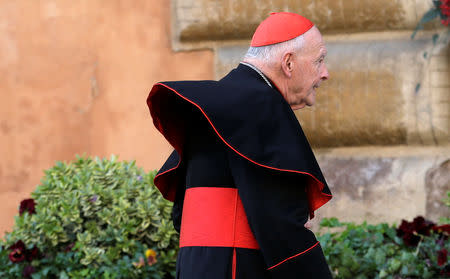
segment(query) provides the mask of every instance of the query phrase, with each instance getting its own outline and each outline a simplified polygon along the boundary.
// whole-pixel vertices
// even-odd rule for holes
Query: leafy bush
[[[447,197],[442,200],[446,206],[450,208],[450,191],[447,192]],[[450,216],[440,217],[440,222],[444,224],[450,224]]]
[[[163,199],[153,183],[155,172],[146,173],[132,162],[117,162],[114,156],[110,160],[95,158],[96,159],[78,157],[74,162],[68,163],[57,162],[55,166],[45,172],[45,176],[35,191],[31,194],[32,198],[21,202],[20,215],[16,217],[12,232],[6,234],[0,249],[0,278],[155,278],[173,278],[178,246],[178,237],[170,221],[171,203]]]
[[[327,231],[318,237],[335,278],[350,278],[354,279],[383,278],[449,278],[450,274],[450,265],[447,256],[450,246],[448,239],[450,231],[450,225],[444,225],[438,226],[420,216],[412,222],[402,221],[401,225],[397,228],[384,223],[375,225],[370,225],[365,222],[359,225],[352,223],[341,223],[335,218],[323,219],[320,226]]]

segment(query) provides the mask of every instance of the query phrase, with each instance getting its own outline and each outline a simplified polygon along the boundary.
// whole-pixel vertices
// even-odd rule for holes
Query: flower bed
[[[370,225],[366,223],[358,225],[351,223],[341,223],[335,218],[323,219],[321,223],[321,231],[326,230],[318,238],[321,243],[327,260],[335,278],[350,278],[354,279],[377,278],[450,278],[450,263],[448,257],[448,251],[450,251],[450,243],[448,239],[450,232],[450,224],[437,225],[419,216],[411,222],[403,220],[398,227],[385,224]]]

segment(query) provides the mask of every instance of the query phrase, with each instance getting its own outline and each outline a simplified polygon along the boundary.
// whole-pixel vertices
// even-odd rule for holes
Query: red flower
[[[450,233],[450,224],[444,224],[446,225],[437,226],[433,226],[432,230],[436,233],[438,234],[438,239],[436,240],[438,244],[442,247],[449,237]]]
[[[441,9],[441,14],[442,18],[441,23],[447,27],[450,22],[450,1],[446,0],[441,0],[441,4],[439,7],[440,11]]]
[[[27,261],[31,261],[37,257],[38,257],[39,253],[39,251],[37,247],[35,245],[33,248],[29,250],[25,250],[25,256]]]
[[[30,214],[34,214],[35,212],[35,207],[36,203],[35,203],[34,199],[24,199],[26,200],[22,200],[21,204],[20,202],[19,214],[21,215],[26,211]]]
[[[24,261],[25,259],[25,255],[22,250],[18,249],[14,249],[9,255],[9,259],[13,262],[15,263]]]
[[[15,243],[15,244],[11,245],[8,249],[13,251],[9,254],[10,261],[15,262],[21,262],[25,260],[30,261],[31,261],[37,257],[38,257],[39,253],[39,251],[37,247],[33,247],[32,249],[26,249],[25,244],[20,240]]]
[[[441,5],[439,6],[441,13],[442,18],[441,23],[446,26],[448,26],[450,23],[450,1],[448,0],[441,0]]]
[[[16,244],[11,245],[8,249],[13,251],[9,254],[9,258],[12,262],[16,263],[17,262],[21,262],[25,260],[25,244],[20,240],[15,243]]]
[[[34,274],[35,270],[33,266],[29,265],[28,265],[24,268],[23,273],[24,278],[30,278],[32,274],[33,272]]]
[[[446,224],[438,226],[433,226],[432,230],[437,233],[442,233],[442,232],[446,234],[450,234],[450,224]]]
[[[419,236],[412,233],[408,233],[404,235],[403,236],[402,238],[404,242],[407,246],[411,246],[413,247],[417,246],[420,241],[421,238]]]
[[[412,233],[416,232],[418,234],[429,236],[430,234],[431,229],[434,229],[435,225],[434,223],[430,221],[425,219],[421,216],[417,216],[412,222],[408,222],[404,220],[403,219],[401,224],[397,230],[397,236],[401,236],[407,233]]]
[[[10,250],[19,249],[23,251],[24,249],[25,251],[25,243],[24,245],[23,241],[20,240],[18,241],[14,244],[9,247],[8,249]]]
[[[429,236],[430,234],[431,229],[436,225],[432,222],[423,218],[422,216],[417,216],[419,217],[414,218],[413,223],[413,230],[419,234],[426,235],[424,236]]]
[[[433,222],[427,220],[421,216],[417,216],[412,222],[404,221],[403,219],[401,225],[397,229],[397,236],[402,237],[403,240],[406,246],[416,246],[419,242],[421,238],[419,235],[429,236],[432,228],[434,229],[435,225]]]
[[[438,260],[438,265],[441,266],[445,264],[446,264],[447,260],[447,254],[448,254],[447,250],[443,248],[444,249],[439,250],[438,253],[437,262]]]
[[[446,0],[441,0],[441,4],[440,7],[439,7],[443,15],[449,16],[450,14],[450,1]]]
[[[75,245],[75,243],[70,243],[72,244],[67,245],[65,249],[64,248],[64,252],[70,252]]]
[[[402,221],[401,225],[397,228],[397,236],[401,237],[402,236],[407,233],[411,233],[413,232],[413,228],[411,223],[407,222],[406,220],[402,220]]]

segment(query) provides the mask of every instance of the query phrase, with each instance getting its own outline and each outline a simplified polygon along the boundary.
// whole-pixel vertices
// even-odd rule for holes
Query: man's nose
[[[321,79],[323,80],[327,80],[329,77],[329,73],[327,68],[325,64],[324,66],[321,74]]]

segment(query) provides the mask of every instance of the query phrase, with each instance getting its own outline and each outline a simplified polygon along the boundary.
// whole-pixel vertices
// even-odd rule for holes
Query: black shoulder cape
[[[147,99],[147,103],[155,126],[175,149],[158,173],[155,179],[155,184],[166,199],[174,201],[176,190],[183,174],[179,167],[183,157],[183,142],[186,131],[184,120],[189,110],[198,109],[204,116],[218,136],[226,145],[238,155],[252,163],[261,167],[281,172],[297,173],[308,177],[306,188],[310,211],[310,217],[314,218],[314,211],[330,200],[332,196],[305,135],[294,113],[275,86],[271,89],[257,72],[242,64],[219,81],[185,81],[163,82],[154,85]]]

